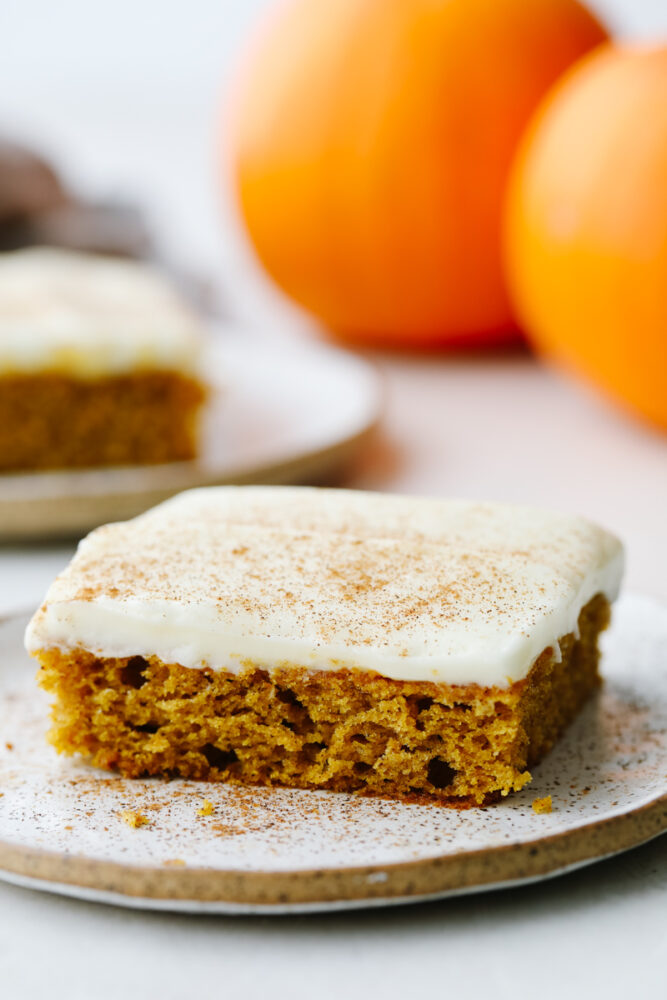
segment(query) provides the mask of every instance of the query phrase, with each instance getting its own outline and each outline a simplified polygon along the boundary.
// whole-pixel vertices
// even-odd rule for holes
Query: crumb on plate
[[[124,822],[132,828],[139,828],[150,824],[147,817],[138,811],[132,810],[124,810],[121,815]]]

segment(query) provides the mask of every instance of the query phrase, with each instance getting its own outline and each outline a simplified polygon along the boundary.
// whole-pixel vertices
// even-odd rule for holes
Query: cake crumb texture
[[[29,469],[74,468],[114,465],[149,464],[193,459],[197,451],[198,412],[205,398],[204,386],[197,380],[177,372],[140,371],[135,373],[88,379],[53,373],[3,375],[0,379],[0,473]]]
[[[532,807],[535,813],[540,814],[547,814],[552,812],[552,798],[550,794],[548,796],[540,798],[535,798],[532,803]]]
[[[138,811],[130,810],[124,810],[121,815],[124,822],[132,828],[138,828],[149,825],[149,821],[147,817]]]
[[[505,688],[393,680],[371,672],[345,669],[323,672],[289,664],[267,671],[247,662],[239,674],[165,663],[154,657],[102,658],[83,650],[65,651],[55,648],[39,651],[41,685],[56,696],[50,740],[61,753],[86,755],[94,765],[131,777],[158,775],[247,784],[323,789],[439,803],[460,807],[486,804],[523,787],[531,778],[528,768],[543,758],[599,682],[597,637],[609,620],[609,602],[598,594],[579,615],[578,632],[561,638],[559,656],[549,647],[536,660],[526,678]]]

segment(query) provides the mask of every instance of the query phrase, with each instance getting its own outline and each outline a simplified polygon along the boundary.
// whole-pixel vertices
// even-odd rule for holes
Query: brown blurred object
[[[152,241],[141,211],[132,205],[113,201],[87,202],[70,193],[54,167],[43,156],[20,144],[0,138],[0,251],[10,251],[32,246],[41,245],[115,256],[146,257],[152,252]]]
[[[17,219],[35,212],[46,211],[64,205],[68,200],[68,194],[56,172],[46,160],[27,148],[0,138],[0,222]]]
[[[166,259],[156,246],[142,210],[131,203],[120,200],[86,201],[72,193],[45,157],[20,144],[0,138],[0,252],[9,252],[35,246],[45,246],[108,256],[146,259],[164,271],[196,309],[210,315],[219,315],[222,311],[217,287],[204,276],[177,265]]]
[[[5,251],[20,249],[27,246],[53,246],[72,250],[116,256],[145,257],[151,252],[152,242],[141,212],[133,206],[119,202],[101,202],[97,203],[72,200],[45,210],[34,212],[4,224],[0,224],[0,250]]]

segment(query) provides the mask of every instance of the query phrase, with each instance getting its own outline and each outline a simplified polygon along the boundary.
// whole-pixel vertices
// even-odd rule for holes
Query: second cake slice
[[[199,450],[199,416],[207,392],[200,376],[200,358],[203,336],[199,321],[168,283],[147,264],[50,249],[33,249],[0,255],[0,472],[121,465],[151,464],[194,459]]]

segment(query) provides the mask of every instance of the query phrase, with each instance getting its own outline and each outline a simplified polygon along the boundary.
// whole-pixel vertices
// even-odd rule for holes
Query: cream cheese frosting
[[[558,639],[576,630],[579,611],[597,593],[616,598],[623,569],[623,549],[615,537],[582,518],[524,507],[414,498],[338,490],[278,487],[222,487],[187,491],[131,521],[101,527],[82,541],[69,567],[56,579],[28,627],[25,644],[31,653],[43,648],[86,649],[101,657],[150,656],[192,668],[238,671],[249,662],[266,669],[294,663],[313,670],[364,669],[395,679],[504,687],[526,676],[537,656],[549,646],[558,655]]]
[[[54,249],[36,248],[0,255],[0,374],[31,374],[50,371],[86,378],[113,375],[148,369],[196,372],[201,335],[200,323],[169,284],[146,264]]]

